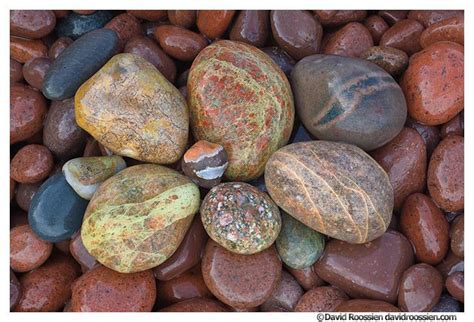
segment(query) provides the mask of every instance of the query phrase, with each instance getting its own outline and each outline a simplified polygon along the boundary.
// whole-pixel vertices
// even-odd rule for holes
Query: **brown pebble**
[[[463,303],[464,303],[464,272],[456,272],[448,276],[446,283],[446,287],[449,293],[450,294],[457,300]]]
[[[464,10],[411,10],[408,15],[408,18],[416,20],[423,24],[425,28],[429,27],[431,25],[440,21],[453,17],[464,17]]]
[[[401,312],[398,308],[391,304],[387,302],[375,300],[357,299],[354,299],[343,302],[335,309],[335,312]]]
[[[425,186],[427,162],[426,149],[423,140],[416,130],[405,127],[395,138],[385,145],[371,152],[371,155],[387,173],[394,191],[394,211],[399,210],[408,196],[416,192],[422,192]]]
[[[124,52],[134,54],[142,57],[145,59],[158,69],[166,78],[166,79],[172,83],[174,83],[176,76],[176,66],[173,60],[151,39],[147,37],[143,36],[139,36],[131,39],[125,44]]]
[[[433,266],[423,263],[414,265],[405,271],[401,278],[398,299],[398,305],[402,311],[409,312],[429,312],[439,301],[443,288],[443,280],[441,275]]]
[[[46,57],[37,57],[30,60],[23,65],[23,70],[22,70],[24,78],[27,82],[30,85],[34,88],[41,90],[43,84],[43,80],[47,72],[50,67],[52,62],[50,58]]]
[[[277,287],[272,293],[269,299],[263,303],[260,307],[262,312],[290,312],[294,311],[296,304],[303,294],[303,290],[293,276],[284,270],[283,270]]]
[[[461,45],[464,45],[464,17],[456,17],[456,16],[435,23],[426,28],[421,35],[420,40],[420,44],[422,48],[426,48],[432,44],[439,41],[450,41],[455,42]]]
[[[408,11],[406,10],[382,10],[378,11],[378,13],[379,17],[380,16],[391,26],[400,21],[406,19]]]
[[[100,265],[97,261],[93,256],[89,254],[82,241],[80,231],[77,231],[72,237],[68,245],[70,254],[72,255],[77,262],[81,265],[81,269],[83,273],[84,273],[93,268]]]
[[[358,57],[366,50],[374,45],[372,37],[368,29],[363,24],[356,22],[351,22],[340,29],[330,36],[324,47],[324,54],[336,55],[352,57]]]
[[[440,139],[440,132],[438,127],[426,125],[420,123],[408,117],[405,126],[414,129],[420,134],[423,139],[427,152],[427,156],[429,160],[433,151],[439,143]]]
[[[54,312],[60,310],[65,304],[71,296],[71,286],[73,282],[78,276],[80,271],[79,266],[71,257],[58,253],[52,255],[48,261],[40,267],[23,275],[19,278],[23,293],[19,303],[14,310],[18,312]]]
[[[44,37],[53,31],[56,24],[56,16],[52,10],[10,10],[10,35],[32,39],[38,39]]]
[[[347,295],[339,289],[335,287],[331,286],[324,286],[320,287],[317,287],[310,290],[303,295],[298,302],[295,308],[295,312],[333,312],[339,304],[349,299]]]
[[[10,36],[10,57],[21,63],[25,63],[30,60],[37,57],[47,57],[47,48],[45,44],[44,44],[42,40],[33,40]]]
[[[127,10],[128,13],[138,18],[153,22],[161,20],[164,20],[167,16],[167,10]]]
[[[388,28],[389,30],[389,25],[387,24],[383,18],[378,15],[371,15],[364,20],[364,24],[371,34],[375,45],[378,45],[380,40],[382,36],[386,31]]]
[[[164,25],[156,28],[154,35],[165,52],[169,55],[176,59],[184,61],[192,61],[207,44],[206,40],[202,35],[180,27],[168,25]]]
[[[160,312],[227,312],[228,310],[223,304],[215,300],[210,299],[206,298],[194,298],[188,300],[182,301],[172,305],[160,310]]]
[[[110,29],[115,31],[117,35],[119,40],[117,50],[118,52],[122,51],[126,43],[131,39],[135,37],[143,35],[143,31],[137,18],[132,15],[128,13],[124,13],[116,16],[105,25],[104,28]]]
[[[72,287],[72,296],[71,301],[72,307],[72,311],[77,312],[151,312],[156,298],[156,288],[154,276],[151,270],[127,274],[117,272],[103,266],[99,266],[90,270],[77,279]]]
[[[42,182],[41,182],[30,184],[26,183],[22,183],[18,184],[15,195],[15,199],[18,205],[22,209],[26,211],[28,211],[32,199],[40,187]]]
[[[317,275],[315,270],[314,265],[305,268],[299,269],[294,269],[285,265],[285,267],[288,271],[297,281],[302,287],[306,291],[307,291],[315,287],[321,286],[326,283]]]
[[[15,60],[11,58],[10,59],[10,83],[12,83],[21,82],[23,79],[23,73],[22,71],[23,65]]]
[[[168,10],[168,18],[170,22],[174,25],[185,28],[189,28],[193,26],[195,24],[196,20],[196,10]]]
[[[451,251],[449,251],[447,255],[440,264],[439,263],[436,267],[443,277],[445,281],[446,280],[448,276],[455,272],[462,271],[464,271],[464,260],[461,258],[457,256]]]
[[[464,137],[453,135],[447,137],[441,141],[434,151],[432,155],[429,163],[427,179],[427,184],[429,192],[435,202],[445,211],[458,211],[464,208]]]
[[[422,24],[415,20],[409,19],[405,19],[396,23],[386,31],[383,35],[380,40],[380,45],[383,46],[393,47],[402,50],[410,56],[415,53],[422,49],[420,43],[420,37],[424,29]]]
[[[429,197],[420,193],[416,193],[409,196],[404,203],[400,218],[400,225],[401,231],[411,242],[415,250],[415,256],[419,261],[431,264],[436,264],[440,263],[447,253],[449,246],[449,225],[442,212]]]
[[[200,32],[210,40],[214,40],[221,37],[227,29],[235,13],[235,10],[199,10],[197,14],[197,19],[196,24]]]
[[[257,47],[263,47],[266,43],[269,36],[270,25],[269,10],[241,10],[230,32],[229,37],[230,40],[241,41]]]
[[[373,46],[364,51],[360,56],[360,58],[365,59],[371,62],[376,64],[383,69],[393,76],[399,75],[407,68],[409,60],[408,59],[408,55],[403,51],[392,47],[380,46]]]
[[[60,37],[51,45],[48,51],[48,55],[50,59],[56,59],[67,47],[73,43],[72,39],[68,37]]]
[[[35,183],[41,181],[47,177],[51,171],[54,165],[53,157],[50,151],[45,146],[34,144],[30,144],[20,149],[15,155],[11,162],[10,176],[16,181],[22,183]]]
[[[29,225],[24,225],[18,226],[10,230],[10,267],[17,272],[27,272],[39,267],[48,259],[52,251],[53,245],[49,242],[41,240],[33,231]]]
[[[450,234],[451,242],[450,247],[451,245],[451,250],[455,255],[460,257],[463,258],[464,256],[464,215],[459,215],[461,216],[456,217],[452,223],[451,225]]]
[[[440,132],[441,138],[445,139],[444,138],[450,135],[453,135],[464,136],[464,112],[462,111],[458,114],[452,119],[446,123],[442,125]]]
[[[367,15],[367,10],[314,10],[315,15],[316,15],[323,26],[333,27],[343,25],[348,23],[353,22],[361,21],[365,19]]]

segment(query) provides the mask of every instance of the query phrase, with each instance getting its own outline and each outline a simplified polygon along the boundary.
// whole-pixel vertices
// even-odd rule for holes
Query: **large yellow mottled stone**
[[[89,133],[102,144],[116,154],[129,157],[143,161],[162,164],[169,164],[177,161],[184,152],[185,146],[188,138],[189,120],[188,108],[185,99],[177,89],[150,63],[137,55],[129,54],[118,54],[112,58],[93,76],[80,87],[75,96],[75,111],[77,124]]]

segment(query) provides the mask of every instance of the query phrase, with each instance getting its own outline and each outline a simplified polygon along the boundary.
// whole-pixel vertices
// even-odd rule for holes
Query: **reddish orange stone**
[[[224,33],[228,27],[235,13],[235,10],[199,10],[197,16],[197,26],[200,32],[210,39],[213,40],[221,37]]]
[[[46,46],[42,40],[33,40],[17,37],[10,37],[10,57],[17,61],[21,63],[25,63],[31,59],[38,57],[48,57],[48,50]]]

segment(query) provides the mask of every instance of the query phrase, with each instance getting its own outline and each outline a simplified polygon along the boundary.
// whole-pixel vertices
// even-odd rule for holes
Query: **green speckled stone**
[[[84,245],[88,252],[102,264],[118,272],[127,273],[142,271],[158,266],[172,255],[178,247],[190,225],[195,213],[199,210],[200,197],[199,188],[186,177],[171,169],[159,165],[145,164],[130,167],[120,172],[103,183],[94,195],[90,202],[85,215],[81,230],[81,237]]]
[[[203,224],[209,236],[220,245],[232,252],[242,254],[252,254],[260,252],[271,246],[276,239],[281,229],[281,221],[279,209],[267,194],[248,184],[237,182],[221,183],[209,191],[202,203],[200,212]]]
[[[276,241],[276,246],[279,254],[283,262],[290,267],[296,269],[300,269],[308,267],[315,263],[318,258],[322,255],[325,245],[325,240],[323,235],[308,227],[284,212],[281,212],[282,222],[282,229]]]
[[[70,160],[64,164],[62,170],[69,185],[75,190],[78,195],[89,201],[102,182],[127,167],[123,157],[113,155],[115,156],[91,157],[83,157]]]

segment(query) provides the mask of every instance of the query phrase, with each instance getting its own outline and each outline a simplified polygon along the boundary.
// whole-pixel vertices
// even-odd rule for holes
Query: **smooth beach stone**
[[[291,77],[297,113],[308,131],[320,140],[341,141],[356,145],[365,150],[372,150],[385,144],[395,137],[402,130],[407,114],[405,98],[399,86],[391,76],[378,66],[364,60],[354,58],[330,55],[314,55],[301,60],[296,64]]]
[[[420,193],[416,193],[409,196],[406,200],[403,206],[400,217],[400,225],[401,231],[410,241],[414,248],[416,257],[419,261],[431,264],[436,264],[440,263],[447,253],[449,248],[449,224],[441,211],[429,197]]]
[[[29,225],[23,225],[21,226],[17,226],[10,230],[10,267],[17,272],[27,272],[39,267],[48,259],[54,246],[50,243],[42,240],[34,233]]]
[[[334,312],[401,312],[398,308],[391,304],[387,302],[375,300],[357,299],[353,299],[351,300],[345,301],[340,304],[335,308]]]
[[[100,265],[95,258],[90,255],[83,244],[80,232],[80,230],[73,235],[69,244],[69,251],[71,255],[81,266],[82,272],[84,273],[89,270],[99,265]]]
[[[49,47],[48,54],[49,58],[53,60],[57,58],[65,49],[73,43],[72,39],[68,37],[60,37]]]
[[[451,250],[455,255],[460,257],[464,257],[464,215],[460,215],[452,222],[450,230],[450,236],[451,240],[450,245]]]
[[[319,21],[312,16],[309,12],[302,10],[272,10],[270,14],[271,27],[274,38],[278,45],[291,55],[294,59],[299,60],[307,56],[319,53],[321,46],[321,42],[323,33],[323,29]]]
[[[72,287],[71,308],[73,312],[151,312],[156,298],[156,286],[154,277],[150,270],[135,273],[127,274],[120,273],[102,266],[99,266],[88,271],[75,281]]]
[[[185,272],[197,265],[200,261],[204,252],[208,237],[201,221],[200,216],[195,216],[191,225],[178,248],[171,257],[161,264],[153,269],[154,274],[157,279],[165,281],[172,279]]]
[[[128,13],[138,18],[149,21],[157,21],[165,19],[167,16],[167,10],[127,10]]]
[[[204,280],[211,293],[224,303],[231,306],[239,309],[252,308],[260,305],[270,298],[271,294],[276,288],[280,279],[282,268],[282,264],[274,247],[269,248],[256,254],[248,255],[237,254],[229,251],[219,245],[210,239],[207,244],[202,261],[202,271]]]
[[[10,311],[13,311],[14,307],[18,304],[21,297],[22,292],[20,283],[12,270],[10,268]]]
[[[326,245],[325,252],[315,265],[316,272],[322,279],[339,288],[353,298],[363,298],[386,301],[392,303],[396,302],[400,278],[405,270],[413,264],[414,260],[412,247],[408,240],[401,234],[395,231],[388,231],[379,238],[366,244],[356,245],[336,240],[331,240]]]
[[[407,68],[408,64],[408,55],[401,50],[395,48],[383,46],[375,46],[369,48],[363,52],[359,57],[377,65],[393,76],[399,75]]]
[[[117,47],[118,38],[115,32],[109,29],[98,29],[84,35],[69,46],[56,58],[46,74],[43,84],[43,94],[48,98],[52,100],[63,100],[74,96],[78,88],[104,65],[115,52]]]
[[[338,30],[330,36],[324,46],[323,53],[329,55],[335,55],[351,57],[358,57],[367,49],[373,46],[374,44],[372,37],[368,29],[363,24],[356,22],[351,22]]]
[[[79,196],[86,200],[90,200],[100,185],[111,176],[126,168],[126,163],[122,157],[113,155],[115,156],[91,157],[85,157],[73,159],[70,160],[65,163],[62,169],[64,176],[69,184]]]
[[[159,43],[161,47],[167,54],[176,59],[183,61],[193,61],[202,49],[207,46],[207,40],[202,35],[181,27],[169,25],[164,25],[156,28],[154,35],[155,38]]]
[[[78,14],[74,12],[69,14],[65,17],[59,20],[58,21],[55,30],[58,37],[69,37],[74,40],[79,38],[87,33],[103,27],[108,22],[114,17],[114,13],[112,11],[104,10],[98,10],[92,14],[86,15]]]
[[[275,241],[281,229],[281,220],[278,208],[268,195],[247,183],[235,182],[223,183],[211,189],[202,202],[200,210],[201,217],[204,227],[211,238],[223,247],[232,252],[240,254],[254,254],[270,247]]]
[[[215,300],[206,298],[193,298],[187,300],[176,303],[160,310],[160,312],[227,312],[228,310],[223,304]]]
[[[221,145],[212,143],[204,140],[200,140],[193,145],[187,150],[182,159],[181,167],[185,175],[189,177],[193,182],[202,187],[209,189],[219,184],[224,173],[228,165],[228,157],[226,151]]]
[[[332,27],[343,25],[351,22],[358,21],[362,21],[367,15],[367,10],[314,10],[315,15],[316,15],[323,26]]]
[[[115,31],[119,39],[118,44],[117,51],[122,51],[125,45],[128,41],[134,37],[143,35],[143,32],[139,20],[132,15],[127,13],[123,13],[113,18],[103,27]]]
[[[47,57],[47,48],[42,40],[33,40],[17,37],[10,36],[10,57],[19,62],[20,63],[25,63],[30,60],[37,57]]]
[[[464,17],[464,10],[411,10],[408,14],[408,18],[417,20],[421,23],[427,28],[431,25],[440,21],[453,17]]]
[[[27,139],[40,131],[43,126],[43,121],[47,111],[47,104],[45,98],[37,91],[27,86],[20,84],[11,85],[10,92],[10,145]]]
[[[401,80],[401,86],[407,100],[408,112],[411,117],[421,123],[429,125],[437,125],[445,123],[450,120],[464,108],[464,47],[456,43],[450,42],[437,42],[420,52],[410,60],[408,68],[405,72]]]
[[[442,294],[439,301],[431,311],[432,312],[459,312],[461,311],[461,307],[460,303],[451,296],[448,294]]]
[[[46,73],[50,67],[52,62],[50,58],[44,57],[38,57],[26,62],[23,66],[23,74],[24,78],[28,84],[37,89],[41,90],[44,78]]]
[[[28,220],[31,227],[38,236],[45,241],[56,242],[68,239],[77,231],[80,229],[83,216],[87,205],[87,201],[79,197],[69,185],[61,172],[52,176],[42,184],[40,188],[36,193],[32,200],[28,214]]]
[[[10,175],[16,182],[23,183],[36,183],[41,181],[47,177],[53,169],[54,163],[53,157],[50,151],[45,146],[36,144],[29,144],[20,149],[15,155],[11,161],[10,166]]]
[[[405,127],[395,138],[385,145],[371,152],[371,155],[387,173],[394,191],[394,210],[399,210],[408,196],[416,192],[423,192],[425,186],[427,163],[426,148],[422,138],[416,130]]]
[[[440,134],[443,139],[449,135],[453,135],[464,136],[464,110],[463,110],[447,123],[443,124],[440,130]]]
[[[431,196],[438,206],[446,211],[456,211],[464,209],[464,137],[453,135],[447,137],[441,141],[432,154],[428,167],[427,182],[428,189]]]
[[[205,284],[199,266],[199,271],[196,272],[192,271],[187,272],[167,281],[158,281],[157,286],[157,298],[156,302],[160,307],[164,307],[176,303],[189,299],[198,297],[199,298],[212,298],[212,295]]]
[[[295,269],[300,269],[313,265],[322,254],[324,250],[325,240],[323,235],[312,229],[306,226],[286,213],[281,212],[282,226],[281,231],[276,241],[276,247],[282,261],[288,266]]]
[[[285,267],[288,271],[297,281],[305,291],[307,291],[315,287],[321,286],[326,283],[316,274],[315,270],[314,265],[308,267],[300,269],[294,269],[290,267]]]
[[[457,256],[451,251],[449,251],[447,255],[440,264],[439,264],[435,267],[439,270],[442,275],[444,280],[446,280],[448,276],[454,273],[455,272],[464,271],[464,260],[461,258]]]
[[[338,305],[343,302],[349,299],[347,295],[339,289],[335,287],[331,286],[323,286],[314,288],[308,291],[301,297],[296,305],[295,310],[297,312],[333,312]]]
[[[296,62],[293,58],[286,53],[282,48],[274,46],[275,47],[268,47],[262,48],[262,51],[266,53],[281,69],[285,74],[288,78],[290,76]]]
[[[31,203],[31,201],[34,196],[39,189],[42,183],[43,182],[39,182],[37,183],[30,184],[26,183],[21,183],[17,185],[15,196],[14,195],[16,202],[17,203],[19,207],[25,211],[28,211]]]
[[[10,10],[10,35],[32,39],[36,39],[41,38],[47,35],[53,30],[56,25],[56,18],[52,10]]]
[[[171,24],[185,28],[189,28],[193,26],[195,24],[196,20],[196,10],[168,10],[168,18],[171,23]]]
[[[174,83],[176,76],[176,66],[173,60],[151,39],[147,37],[143,36],[138,36],[129,40],[126,44],[124,49],[124,53],[129,53],[137,55],[142,57],[145,59],[158,69],[166,78],[169,82]]]
[[[378,15],[371,15],[364,20],[364,25],[369,31],[372,36],[374,44],[377,46],[382,36],[389,27],[388,25],[382,17]]]
[[[205,48],[193,62],[188,79],[188,102],[191,113],[191,124],[194,136],[197,140],[206,140],[223,146],[229,156],[229,165],[224,176],[230,181],[249,181],[263,174],[265,164],[272,153],[287,143],[290,136],[294,120],[294,112],[293,99],[290,84],[282,71],[266,54],[254,47],[241,42],[221,40]]]
[[[289,214],[307,226],[325,235],[352,243],[364,243],[380,237],[387,229],[391,219],[393,206],[393,191],[388,176],[380,166],[368,155],[363,151],[355,146],[343,143],[324,141],[310,141],[295,143],[284,147],[274,153],[266,164],[265,175],[265,183],[270,195],[277,205]]]
[[[409,312],[429,312],[439,301],[443,288],[443,279],[441,275],[434,267],[424,263],[414,265],[404,272],[401,278],[398,299],[398,305],[402,311]]]
[[[71,257],[58,253],[52,255],[46,263],[36,269],[26,273],[19,277],[22,290],[22,295],[20,301],[14,310],[17,312],[55,312],[63,308],[65,304],[71,296],[71,286],[80,273],[79,265]]]
[[[451,295],[457,300],[463,303],[464,303],[464,272],[456,272],[448,276],[446,283],[446,287],[450,295]]]
[[[437,22],[431,25],[422,32],[420,39],[420,45],[425,48],[436,42],[443,41],[450,41],[455,42],[461,45],[464,45],[464,16],[455,16],[450,18]]]
[[[85,131],[78,126],[76,122],[74,104],[74,100],[72,98],[61,101],[53,101],[50,106],[48,113],[44,122],[43,135],[43,144],[59,159],[67,160],[71,158],[80,156],[84,149],[88,135]]]
[[[200,197],[199,188],[186,177],[173,170],[159,165],[143,164],[127,168],[102,183],[92,198],[87,208],[81,230],[82,241],[88,252],[102,264],[118,272],[127,273],[142,271],[158,266],[172,255],[178,247],[190,225],[194,215],[199,209]]]
[[[423,25],[417,21],[412,19],[405,19],[400,21],[399,21],[389,28],[382,36],[379,43],[381,47],[382,46],[392,47],[403,51],[409,56],[421,50],[420,37],[424,29]]]
[[[302,287],[298,283],[293,276],[284,270],[282,270],[281,276],[278,285],[271,295],[260,307],[262,312],[293,312],[298,301],[304,293]]]
[[[20,82],[23,80],[23,73],[22,71],[23,65],[17,61],[11,58],[10,59],[10,82],[11,84],[15,83]]]
[[[184,152],[188,137],[189,116],[186,101],[176,88],[150,63],[140,56],[129,54],[118,54],[111,59],[92,77],[83,84],[76,93],[75,102],[76,121],[80,127],[84,129],[108,149],[116,154],[133,158],[142,161],[155,163],[168,164],[176,162]]]
[[[234,23],[229,35],[229,40],[241,41],[257,47],[263,47],[266,43],[269,36],[270,29],[269,20],[269,10],[241,10],[237,18]]]
[[[221,37],[225,32],[230,24],[235,13],[235,10],[198,10],[196,24],[200,32],[210,40],[214,40]]]
[[[422,124],[408,117],[405,126],[411,128],[415,129],[421,136],[426,146],[428,161],[431,156],[433,151],[436,147],[441,139],[440,138],[440,130],[435,126],[431,126]]]

